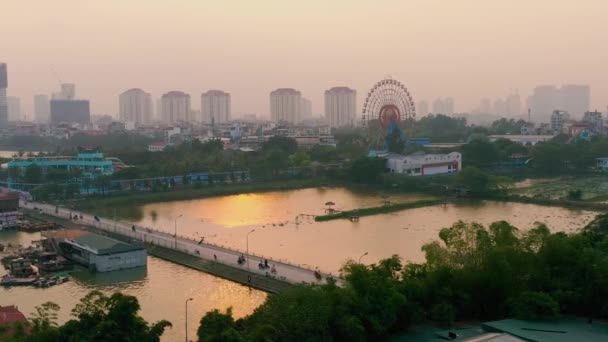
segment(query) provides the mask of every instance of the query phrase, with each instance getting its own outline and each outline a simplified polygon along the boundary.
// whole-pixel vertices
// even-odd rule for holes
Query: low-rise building
[[[426,154],[421,152],[417,152],[407,156],[394,153],[388,153],[384,155],[377,155],[386,159],[386,167],[389,172],[411,176],[441,175],[458,173],[462,167],[462,160],[460,152],[453,152],[446,154]]]
[[[501,139],[505,139],[525,145],[534,145],[540,142],[551,140],[555,136],[551,135],[491,135],[487,138],[492,142]]]
[[[164,141],[160,141],[158,142],[154,142],[148,145],[148,146],[147,150],[150,152],[160,152],[165,150],[170,144]]]
[[[554,110],[551,116],[550,122],[551,126],[551,130],[553,131],[553,134],[558,134],[563,133],[563,128],[566,122],[570,119],[570,114],[566,111],[558,110]]]
[[[56,245],[62,255],[69,259],[84,265],[97,272],[107,272],[117,270],[146,266],[147,262],[147,254],[143,243],[138,242],[128,243],[108,237],[84,231],[81,233],[75,234],[71,234],[71,238],[63,238],[61,233],[56,234],[54,237]]]

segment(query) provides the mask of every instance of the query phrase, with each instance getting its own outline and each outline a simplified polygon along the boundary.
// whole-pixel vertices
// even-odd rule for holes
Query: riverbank
[[[321,222],[339,219],[357,219],[360,217],[395,212],[404,210],[439,205],[449,203],[444,199],[433,199],[429,200],[422,200],[414,202],[391,204],[373,207],[355,209],[331,214],[316,216],[314,221]],[[477,196],[470,198],[476,200],[482,200],[501,202],[508,202],[528,204],[533,204],[546,206],[587,210],[601,212],[608,212],[608,203],[581,201],[557,200],[534,198],[524,196],[512,195],[488,195],[486,196]]]
[[[608,212],[608,203],[585,201],[583,200],[577,201],[558,199],[535,198],[526,196],[516,195],[499,195],[493,196],[478,197],[482,200],[488,200],[504,202],[510,202],[541,205],[546,206],[589,210],[603,212]]]
[[[206,186],[198,189],[192,188],[153,192],[128,192],[114,193],[103,195],[96,195],[74,201],[56,203],[63,206],[72,206],[76,209],[91,211],[91,209],[98,210],[120,206],[129,205],[140,205],[159,202],[165,202],[189,200],[245,193],[256,193],[299,189],[319,187],[335,187],[344,186],[347,184],[332,179],[322,178],[308,178],[310,179],[282,180],[254,183],[243,183],[212,186]]]

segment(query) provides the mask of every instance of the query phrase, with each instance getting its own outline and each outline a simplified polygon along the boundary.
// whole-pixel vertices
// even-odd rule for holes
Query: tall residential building
[[[434,102],[433,100],[433,114],[437,115],[438,114],[446,114],[446,109],[442,99],[440,98],[436,98]]]
[[[8,110],[6,94],[6,90],[8,86],[7,67],[6,63],[0,63],[0,128],[7,126],[8,122]]]
[[[455,111],[454,99],[450,97],[448,97],[444,99],[445,114],[448,115],[453,115]]]
[[[519,94],[515,93],[510,95],[506,98],[505,104],[506,110],[505,114],[510,117],[512,117],[517,116],[522,114],[522,110],[521,99]]]
[[[554,110],[551,116],[550,121],[550,127],[554,134],[559,134],[563,132],[564,125],[569,118],[569,114],[567,111],[555,110]]]
[[[55,99],[50,100],[50,123],[52,124],[71,123],[86,124],[90,123],[90,105],[88,100]]]
[[[507,114],[507,106],[506,101],[501,98],[497,98],[494,102],[493,107],[493,114],[499,116],[506,116]]]
[[[37,123],[48,123],[50,118],[50,104],[48,96],[43,94],[34,95],[33,102],[34,100],[34,118]]]
[[[219,124],[229,122],[231,119],[231,97],[229,93],[219,90],[210,90],[205,93],[201,94],[201,122],[209,124]]]
[[[491,100],[488,98],[483,98],[480,103],[479,112],[483,114],[488,114],[492,113],[492,109]]]
[[[126,123],[132,123],[136,126],[139,126],[151,123],[152,119],[152,99],[150,94],[138,88],[132,88],[119,95],[119,114],[120,120]]]
[[[533,116],[542,122],[547,122],[550,118],[554,110],[559,109],[560,104],[559,97],[559,90],[554,85],[543,85],[535,88],[532,95],[528,98],[528,109],[529,107]]]
[[[560,100],[561,102],[560,107],[555,109],[560,109],[568,112],[572,115],[576,117],[581,117],[585,112],[589,111],[590,107],[590,87],[587,85],[563,85],[560,90]]]
[[[301,100],[301,110],[300,121],[301,121],[312,118],[312,103],[309,99],[302,97]]]
[[[350,126],[354,125],[356,117],[356,90],[343,86],[341,87],[334,87],[325,91],[325,114],[327,122],[330,127],[335,127]]]
[[[8,112],[8,120],[11,121],[18,121],[22,120],[21,101],[19,97],[12,96],[8,96],[7,98]]]
[[[278,123],[282,122],[294,124],[300,122],[301,110],[301,92],[291,88],[280,88],[271,92],[270,95],[271,120]]]
[[[61,84],[61,92],[53,94],[53,98],[50,101],[50,123],[53,124],[69,123],[86,124],[91,123],[90,106],[89,100],[75,99],[75,95],[76,93],[74,84]]]
[[[604,122],[602,117],[602,113],[597,111],[588,111],[584,113],[582,121],[591,124],[591,129],[595,134],[602,135],[604,134]]]
[[[430,113],[429,110],[429,105],[427,101],[422,100],[418,102],[416,106],[416,112],[417,116],[422,117],[426,116]]]
[[[180,91],[171,91],[161,96],[162,115],[162,119],[165,123],[174,124],[181,122],[192,122],[191,111],[191,104],[190,95]]]
[[[590,106],[590,87],[587,85],[565,85],[560,88],[552,85],[543,85],[535,88],[533,95],[528,98],[528,106],[531,110],[532,114],[537,117],[542,121],[547,121],[555,110],[561,110],[566,111],[573,115],[578,117],[582,116],[584,112],[588,111]]]

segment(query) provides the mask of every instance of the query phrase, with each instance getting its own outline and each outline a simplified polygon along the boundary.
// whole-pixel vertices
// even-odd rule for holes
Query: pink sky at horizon
[[[591,106],[605,112],[608,102],[607,0],[504,0],[311,0],[301,1],[257,0],[210,1],[200,0],[105,0],[0,0],[0,33],[0,61],[9,64],[9,95],[21,97],[22,108],[31,119],[33,94],[56,92],[59,87],[54,68],[63,82],[76,83],[78,97],[90,98],[94,114],[117,114],[118,93],[137,86],[157,97],[170,90],[182,90],[192,95],[192,108],[199,109],[201,93],[210,89],[221,89],[232,94],[233,117],[246,113],[257,113],[259,117],[268,117],[269,92],[278,87],[294,87],[312,101],[315,115],[323,112],[323,91],[334,86],[346,85],[357,90],[359,105],[374,82],[389,75],[406,84],[416,101],[449,96],[455,98],[457,111],[468,111],[478,106],[481,98],[503,97],[517,89],[524,102],[535,86],[543,84],[590,84],[592,92]]]

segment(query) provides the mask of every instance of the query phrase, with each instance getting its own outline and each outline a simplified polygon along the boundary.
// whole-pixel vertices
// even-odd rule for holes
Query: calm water
[[[241,317],[250,313],[265,300],[267,294],[219,278],[153,257],[148,257],[148,267],[107,273],[93,274],[83,270],[73,273],[73,278],[67,283],[44,289],[29,287],[0,288],[0,305],[16,304],[27,317],[33,311],[34,307],[48,301],[57,302],[61,307],[59,318],[62,323],[70,318],[70,312],[83,296],[92,290],[99,290],[107,294],[117,291],[136,296],[140,303],[142,316],[150,322],[166,319],[173,323],[173,328],[166,331],[162,341],[175,341],[184,339],[185,319],[184,301],[188,298],[195,298],[189,305],[189,337],[194,338],[200,318],[207,312],[217,308],[223,310],[231,306],[236,317]],[[30,234],[14,232],[0,232],[0,241],[29,245],[30,241],[40,239],[39,234]],[[0,267],[2,275],[5,270]]]
[[[317,223],[304,215],[296,224],[296,216],[300,214],[322,214],[327,201],[335,202],[335,209],[349,209],[380,205],[383,201],[382,194],[364,194],[338,188],[321,188],[279,192],[227,196],[196,200],[152,204],[116,209],[116,215],[144,225],[173,233],[176,221],[178,233],[241,249],[246,249],[246,234],[255,229],[249,237],[249,249],[256,253],[319,267],[328,271],[337,272],[344,261],[350,258],[356,259],[366,252],[370,253],[361,260],[367,264],[397,253],[407,260],[422,261],[421,245],[437,238],[438,231],[458,220],[475,221],[486,224],[499,220],[506,219],[521,229],[528,229],[537,221],[544,222],[554,230],[573,231],[588,223],[594,216],[594,212],[512,203],[483,202],[422,208],[362,218],[357,224],[344,220]],[[168,331],[163,340],[172,341],[184,338],[184,300],[192,296],[196,300],[190,304],[190,333],[192,337],[204,312],[217,308],[223,309],[232,306],[236,316],[241,317],[251,312],[265,300],[266,294],[196,271],[149,256],[147,269],[131,270],[102,274],[76,273],[74,281],[46,289],[22,288],[0,289],[0,305],[17,304],[27,314],[44,301],[54,301],[62,306],[61,321],[68,320],[70,311],[82,296],[94,288],[108,293],[118,290],[137,296],[142,306],[142,315],[149,321],[167,319],[174,323],[174,328]],[[39,239],[39,235],[0,231],[0,241],[27,244],[32,240]],[[390,201],[399,202],[423,199],[429,196],[411,195],[390,196]]]
[[[249,235],[249,250],[262,255],[320,267],[327,271],[336,272],[348,258],[357,259],[365,252],[370,253],[361,260],[369,263],[397,254],[406,260],[423,261],[423,255],[420,248],[424,243],[437,239],[437,232],[458,220],[471,221],[487,224],[504,219],[523,230],[531,228],[535,222],[543,222],[556,231],[574,231],[592,220],[595,215],[593,212],[515,203],[483,202],[421,208],[402,211],[396,213],[364,217],[357,223],[341,220],[318,223],[307,217],[302,217],[299,224],[295,222],[297,214],[322,214],[327,201],[335,202],[337,209],[349,209],[380,205],[384,199],[378,194],[362,194],[339,188],[312,189],[254,194],[245,194],[196,200],[152,204],[125,209],[134,217],[134,222],[173,233],[177,216],[178,234],[199,238],[203,237],[208,241],[244,250],[246,246],[246,234],[254,228],[255,232]],[[400,195],[389,198],[395,202],[422,199],[425,195]]]

